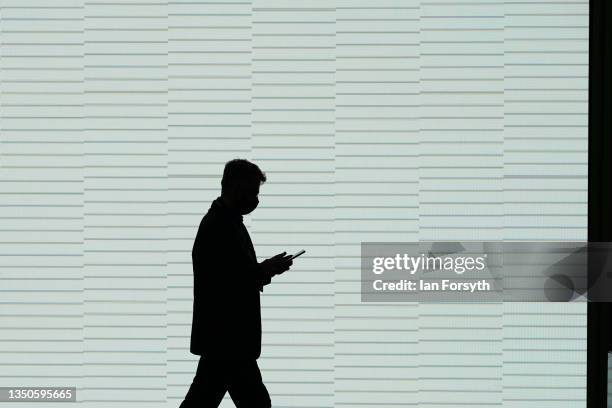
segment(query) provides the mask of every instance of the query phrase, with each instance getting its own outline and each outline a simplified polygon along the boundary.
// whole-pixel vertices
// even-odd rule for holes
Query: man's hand
[[[286,252],[283,252],[265,260],[260,263],[261,266],[265,274],[269,275],[270,277],[287,271],[292,264],[291,255],[286,255]]]

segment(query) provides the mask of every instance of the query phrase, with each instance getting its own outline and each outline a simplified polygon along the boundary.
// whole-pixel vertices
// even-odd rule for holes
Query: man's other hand
[[[271,276],[283,273],[283,272],[287,271],[292,264],[291,255],[286,255],[286,252],[283,252],[265,260],[260,263],[261,266],[264,272],[265,273]]]

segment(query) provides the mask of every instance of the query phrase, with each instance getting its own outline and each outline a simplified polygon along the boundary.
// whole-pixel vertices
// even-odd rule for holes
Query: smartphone
[[[302,250],[293,255],[288,259],[292,260],[296,258],[306,252],[304,251],[306,250]]]

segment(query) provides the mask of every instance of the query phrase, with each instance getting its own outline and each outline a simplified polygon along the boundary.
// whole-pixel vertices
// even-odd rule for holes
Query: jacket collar
[[[237,212],[229,208],[223,201],[219,195],[212,203],[211,207],[223,214],[225,216],[233,220],[241,222],[243,221],[243,216]]]

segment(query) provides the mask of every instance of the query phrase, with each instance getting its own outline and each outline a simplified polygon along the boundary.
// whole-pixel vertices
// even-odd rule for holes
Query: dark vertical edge
[[[610,219],[611,204],[610,199],[612,160],[610,118],[612,114],[612,91],[610,75],[612,75],[610,13],[612,8],[608,0],[589,0],[589,32],[588,149],[588,242],[604,242],[611,241],[610,236],[612,231]],[[605,408],[607,404],[608,360],[607,360],[610,337],[610,303],[587,302],[587,408]],[[589,270],[589,281],[592,281],[593,270]]]

